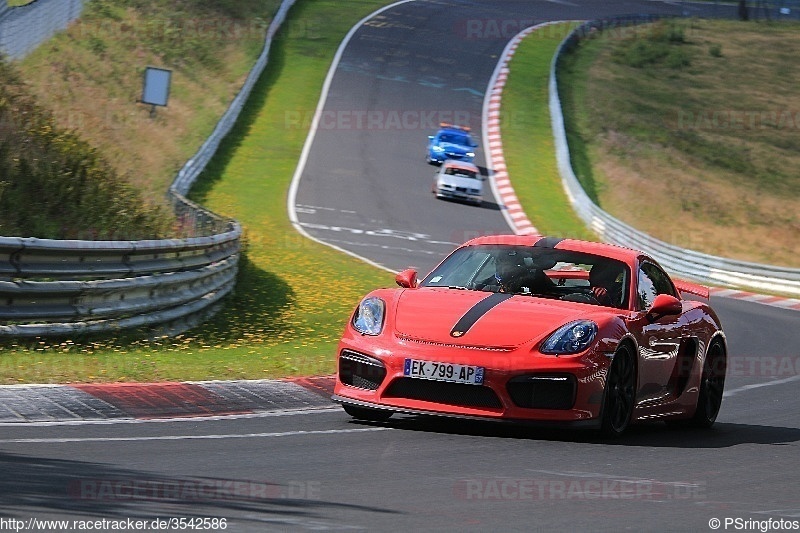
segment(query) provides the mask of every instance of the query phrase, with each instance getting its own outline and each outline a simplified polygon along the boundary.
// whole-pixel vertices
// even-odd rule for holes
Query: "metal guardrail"
[[[268,29],[263,50],[245,82],[210,136],[196,154],[179,172],[168,192],[182,227],[191,232],[192,237],[158,240],[109,241],[62,240],[10,237],[0,237],[0,320],[0,337],[49,337],[93,333],[112,333],[126,329],[148,327],[160,334],[177,334],[201,322],[218,309],[221,299],[232,291],[238,269],[242,230],[238,222],[223,218],[184,197],[234,124],[255,83],[266,67],[272,39],[296,0],[284,0]]]
[[[223,138],[232,128],[253,87],[267,64],[269,51],[273,37],[285,19],[289,9],[293,6],[296,0],[283,0],[280,7],[268,29],[264,48],[242,87],[217,125],[214,131],[195,155],[179,172],[170,189],[173,193],[186,194],[198,176],[216,151]]]
[[[193,212],[200,221],[196,229],[202,230],[209,217],[226,226],[226,231],[210,235],[178,239],[117,241],[59,240],[0,236],[0,336],[19,337],[41,337],[110,332],[131,328],[150,327],[160,334],[175,334],[199,323],[216,310],[216,304],[233,289],[237,272],[242,230],[237,222],[224,220],[196,205]]]
[[[549,87],[549,104],[558,165],[563,184],[573,208],[582,220],[606,242],[645,251],[658,260],[665,268],[682,277],[708,284],[756,290],[777,292],[800,296],[800,269],[760,264],[723,258],[681,248],[664,242],[637,230],[605,212],[589,198],[574,173],[571,164],[556,76],[559,61],[563,53],[576,45],[579,40],[593,32],[623,25],[651,22],[656,18],[651,16],[630,16],[584,23],[573,30],[559,46],[551,64]]]
[[[66,28],[69,24],[80,16],[83,8],[83,0],[37,0],[28,4],[11,8],[7,6],[6,0],[0,0],[0,51],[12,59],[20,59],[37,47],[40,43],[48,39],[57,32]]]

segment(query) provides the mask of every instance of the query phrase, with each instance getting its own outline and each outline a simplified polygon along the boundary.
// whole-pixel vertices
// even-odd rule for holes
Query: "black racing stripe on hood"
[[[558,244],[564,240],[563,238],[553,237],[544,237],[536,242],[533,246],[536,247],[540,247],[555,248]]]
[[[512,297],[512,294],[504,293],[493,293],[477,303],[462,316],[450,332],[451,337],[461,337],[484,315],[495,306]]]

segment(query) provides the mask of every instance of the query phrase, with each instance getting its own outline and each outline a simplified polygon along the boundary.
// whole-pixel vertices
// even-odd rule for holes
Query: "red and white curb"
[[[322,376],[284,379],[186,382],[73,384],[63,385],[14,385],[0,386],[0,425],[19,423],[40,423],[124,421],[258,415],[256,414],[285,411],[334,408],[331,398],[335,376]]]
[[[711,287],[709,293],[713,296],[736,299],[748,301],[785,309],[800,310],[800,300],[791,298],[759,294],[733,289]]]
[[[509,43],[504,50],[492,76],[484,103],[483,115],[484,131],[484,146],[486,147],[487,163],[490,173],[491,185],[496,196],[502,205],[503,213],[510,227],[519,235],[540,235],[525,213],[516,195],[508,174],[503,152],[500,124],[500,114],[502,95],[509,73],[509,63],[519,45],[524,38],[538,29],[558,22],[549,22],[527,28],[516,35]]]

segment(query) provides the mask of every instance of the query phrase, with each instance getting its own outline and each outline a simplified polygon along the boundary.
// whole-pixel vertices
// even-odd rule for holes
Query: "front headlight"
[[[588,320],[579,320],[564,325],[558,329],[543,342],[540,348],[540,352],[546,354],[559,355],[574,354],[583,351],[589,346],[596,336],[598,329],[597,324]]]
[[[445,149],[443,147],[439,146],[434,146],[433,149],[434,152],[440,153],[445,151]]]
[[[380,335],[383,326],[385,311],[385,305],[384,301],[376,297],[369,297],[362,300],[358,307],[352,323],[354,328],[363,335]]]
[[[473,152],[467,152],[466,155],[468,157],[475,157],[475,153]]]

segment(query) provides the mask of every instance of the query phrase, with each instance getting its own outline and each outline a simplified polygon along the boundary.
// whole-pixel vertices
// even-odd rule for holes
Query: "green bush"
[[[687,51],[681,48],[672,48],[665,58],[664,63],[668,68],[678,69],[690,66],[691,64],[691,56]]]
[[[685,34],[685,27],[681,23],[671,20],[657,22],[650,25],[644,34],[635,36],[636,42],[629,46],[618,47],[615,53],[615,60],[620,63],[635,68],[640,69],[650,66],[664,66],[675,69],[686,67],[691,64],[691,53],[683,46],[689,44]]]
[[[622,63],[634,68],[640,68],[661,62],[665,57],[669,55],[669,49],[668,45],[646,41],[641,41],[636,43],[631,47],[619,49],[617,57]]]

